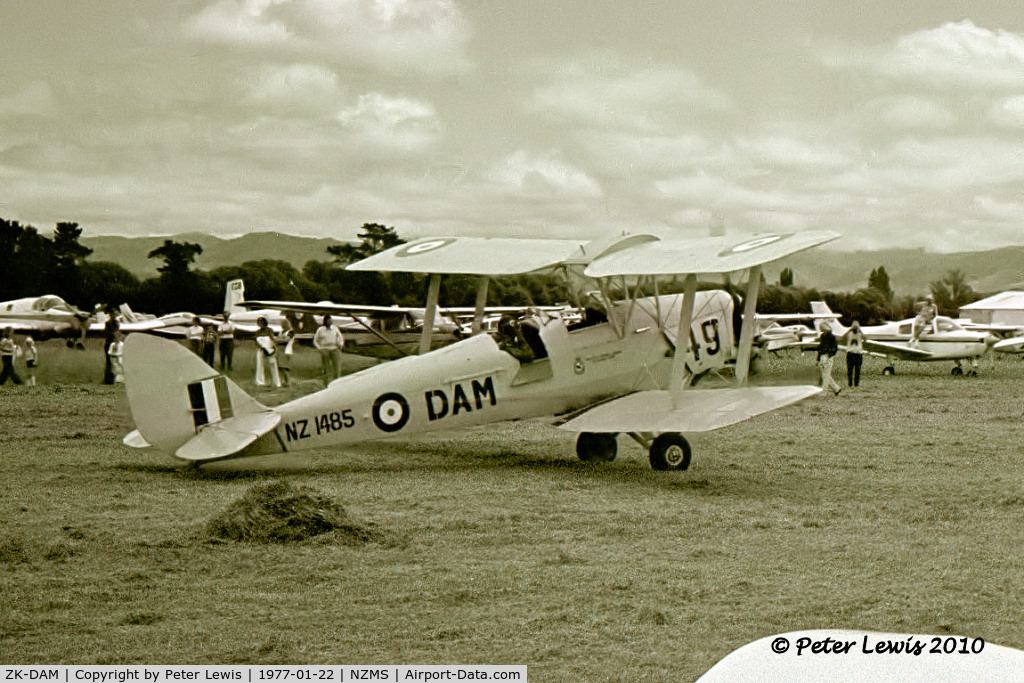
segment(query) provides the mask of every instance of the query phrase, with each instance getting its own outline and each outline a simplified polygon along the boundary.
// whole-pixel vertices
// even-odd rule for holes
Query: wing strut
[[[691,273],[686,276],[684,286],[684,294],[677,331],[675,349],[669,384],[670,390],[680,390],[685,388],[683,381],[686,371],[685,364],[689,357],[690,349],[691,323],[695,299],[697,276]]]
[[[748,283],[742,318],[743,322],[740,336],[735,373],[738,384],[744,384],[748,376],[755,323],[756,306],[761,276],[761,266],[757,265],[750,268],[748,272]]]
[[[489,278],[486,276],[481,276],[479,280],[476,294],[474,314],[471,331],[471,334],[476,335],[481,331],[489,284]]]
[[[430,351],[430,349],[436,316],[439,295],[441,275],[436,273],[430,275],[427,298],[427,303],[425,311],[419,351],[420,356]]]

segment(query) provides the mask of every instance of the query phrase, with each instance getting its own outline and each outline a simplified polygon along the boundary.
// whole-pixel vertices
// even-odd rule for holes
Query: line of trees
[[[395,229],[378,223],[363,224],[356,243],[327,247],[329,260],[310,260],[300,269],[287,262],[273,259],[255,260],[205,271],[194,269],[195,260],[203,251],[199,244],[167,240],[147,255],[161,262],[157,276],[142,280],[115,262],[87,260],[93,251],[80,243],[82,229],[76,222],[57,223],[52,236],[41,235],[36,228],[0,218],[0,301],[52,293],[83,309],[128,303],[134,310],[160,314],[178,311],[217,313],[223,305],[225,282],[242,277],[248,298],[293,300],[313,302],[327,300],[357,304],[418,306],[424,302],[427,279],[415,274],[347,271],[343,266],[404,242]],[[766,313],[807,312],[813,300],[822,300],[847,319],[869,324],[913,316],[919,296],[895,296],[883,265],[870,272],[866,287],[846,294],[795,286],[792,268],[782,269],[778,284],[764,285],[759,301],[759,311]],[[493,279],[489,292],[490,303],[501,305],[563,304],[570,298],[566,283],[556,276],[519,276]],[[980,298],[967,283],[963,273],[953,269],[929,286],[941,313],[955,316],[959,307]],[[472,306],[477,286],[475,277],[451,275],[442,279],[441,301],[448,306]]]

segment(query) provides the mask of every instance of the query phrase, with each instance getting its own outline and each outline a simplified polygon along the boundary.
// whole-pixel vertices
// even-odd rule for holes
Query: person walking
[[[313,341],[314,346],[320,351],[323,367],[325,383],[329,383],[341,375],[342,350],[344,346],[344,338],[339,329],[333,325],[333,321],[331,315],[325,315],[323,319],[323,325],[316,331]]]
[[[256,360],[256,370],[255,383],[258,388],[267,386],[267,376],[269,372],[271,382],[275,388],[280,388],[281,384],[276,353],[276,344],[273,333],[265,317],[260,317],[256,320],[259,327],[255,339],[257,345]]]
[[[860,374],[863,361],[863,348],[864,336],[858,321],[853,321],[847,337],[847,346],[846,361],[848,386],[853,387],[859,386]]]
[[[223,321],[217,326],[217,330],[221,373],[232,370],[232,363],[234,344],[235,325],[230,320],[230,311],[223,311]]]
[[[0,365],[2,365],[2,369],[0,369],[0,386],[4,385],[9,377],[14,384],[22,385],[22,380],[17,374],[14,368],[14,361],[17,350],[17,346],[13,338],[13,327],[6,327],[0,339]]]
[[[826,322],[822,322],[820,328],[819,344],[817,352],[817,363],[821,374],[822,390],[829,389],[837,396],[841,393],[841,388],[832,377],[832,369],[835,357],[838,352],[838,344],[830,325]]]
[[[27,385],[32,386],[36,386],[36,371],[38,354],[34,339],[30,333],[26,337],[23,343],[23,354],[28,374]]]

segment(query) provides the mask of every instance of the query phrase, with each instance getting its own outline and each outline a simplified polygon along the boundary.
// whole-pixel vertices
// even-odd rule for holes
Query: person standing
[[[186,331],[186,339],[190,350],[198,356],[202,358],[202,346],[204,329],[199,317],[193,317],[192,324]]]
[[[323,319],[323,325],[316,331],[313,341],[314,346],[320,351],[322,360],[325,383],[329,383],[341,375],[342,350],[344,346],[344,338],[339,329],[333,325],[333,321],[331,315],[325,315]]]
[[[828,323],[822,322],[820,328],[819,344],[817,352],[817,362],[821,374],[822,390],[828,389],[838,396],[842,388],[832,378],[832,369],[835,356],[838,352],[838,343]]]
[[[863,361],[863,348],[864,336],[862,332],[858,321],[854,321],[848,333],[848,338],[846,360],[848,386],[853,387],[859,386],[860,374]]]
[[[118,329],[115,333],[112,341],[108,349],[108,353],[111,363],[112,371],[114,378],[113,383],[124,383],[123,355],[124,347],[124,336]]]
[[[929,294],[924,302],[920,304],[918,314],[915,318],[912,328],[912,337],[910,341],[910,346],[917,346],[919,342],[921,335],[925,332],[937,315],[937,308],[934,300],[934,296]]]
[[[221,373],[232,370],[232,362],[234,343],[235,325],[230,320],[230,311],[223,311],[223,321],[217,327]]]
[[[271,384],[276,388],[280,388],[281,384],[276,353],[276,345],[273,333],[265,317],[260,317],[257,321],[259,328],[256,334],[255,339],[257,346],[255,383],[257,387],[264,387],[268,384],[266,376],[269,371]]]
[[[30,386],[36,386],[36,370],[38,354],[34,339],[30,333],[26,337],[23,343],[23,354],[28,374],[28,378],[26,383]]]
[[[203,325],[202,350],[202,357],[206,365],[213,366],[218,343],[217,326],[212,323]]]
[[[0,385],[4,385],[9,377],[14,384],[22,384],[22,380],[17,374],[14,368],[14,361],[17,350],[16,344],[13,338],[13,327],[6,327],[0,339],[0,365],[2,365],[2,370],[0,370]]]
[[[290,371],[295,339],[295,332],[288,317],[286,315],[282,323],[282,331],[278,341],[284,342],[283,356],[283,360],[279,362],[279,369],[283,386],[290,386]]]

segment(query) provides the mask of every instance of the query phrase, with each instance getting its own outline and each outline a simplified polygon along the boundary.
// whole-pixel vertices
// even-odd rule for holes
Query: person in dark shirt
[[[817,362],[821,374],[822,390],[830,390],[836,395],[840,394],[841,388],[832,377],[832,368],[835,357],[838,352],[838,344],[830,325],[823,321],[820,327],[819,345],[817,351]]]

